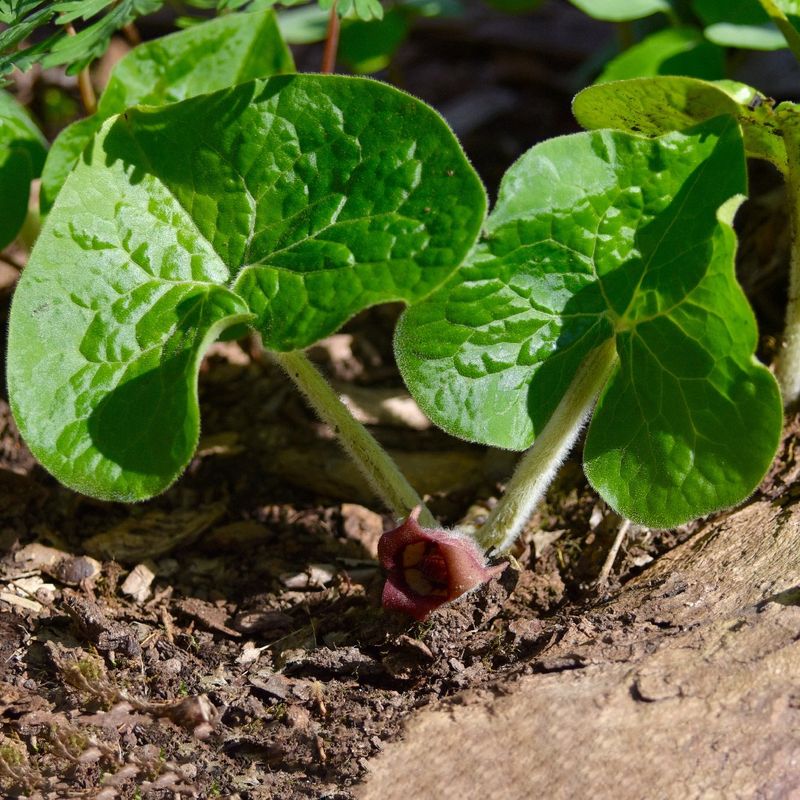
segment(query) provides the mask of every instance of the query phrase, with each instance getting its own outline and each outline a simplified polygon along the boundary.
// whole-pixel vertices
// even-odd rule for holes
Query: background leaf
[[[0,249],[4,248],[15,239],[27,215],[32,179],[40,175],[46,152],[46,141],[25,110],[10,94],[0,90]]]
[[[773,109],[773,103],[750,86],[730,81],[709,82],[691,78],[665,76],[622,81],[593,86],[581,91],[573,100],[573,112],[581,125],[589,130],[610,127],[648,135],[658,135],[674,130],[681,130],[722,114],[731,114],[742,126],[747,154],[752,157],[768,160],[784,173],[787,169],[786,149],[780,130],[780,119]]]
[[[572,4],[588,15],[601,20],[612,21],[623,21],[639,19],[661,12],[668,13],[672,10],[671,4],[666,0],[569,0]]]
[[[16,419],[33,453],[62,482],[89,495],[126,500],[141,499],[166,488],[186,465],[196,446],[199,427],[195,384],[198,362],[207,344],[224,329],[248,320],[258,325],[268,346],[290,349],[310,344],[365,307],[389,300],[417,300],[452,274],[476,239],[485,213],[484,189],[443,120],[428,106],[386,85],[358,78],[300,75],[249,83],[161,108],[135,109],[107,122],[60,192],[18,286],[11,314],[8,371],[10,396]]]
[[[359,20],[346,21],[341,28],[338,54],[341,61],[350,66],[355,73],[361,74],[379,71],[388,65],[395,51],[405,39],[409,30],[409,14],[397,7],[388,11],[381,20],[367,22]]]
[[[694,0],[693,9],[705,25],[705,35],[711,41],[721,46],[759,50],[774,50],[787,48],[786,40],[765,11],[758,0],[727,0],[723,2],[716,0]]]
[[[99,101],[97,113],[67,127],[54,141],[44,169],[40,202],[44,214],[50,209],[58,192],[84,149],[105,119],[134,105],[163,105],[225,88],[257,78],[294,71],[293,60],[279,32],[273,10],[227,15],[140,45],[118,62]]]
[[[782,424],[781,400],[772,374],[754,360],[756,325],[733,271],[734,238],[727,218],[718,220],[717,211],[746,188],[740,131],[731,119],[717,118],[688,133],[672,133],[654,141],[608,130],[564,137],[535,146],[506,173],[482,246],[442,289],[404,313],[395,336],[398,363],[411,392],[432,420],[449,432],[479,442],[520,450],[530,445],[546,423],[589,350],[614,336],[620,361],[600,401],[586,444],[586,475],[619,513],[652,526],[671,526],[739,501],[752,491],[774,456]]]
[[[696,29],[689,27],[666,28],[650,35],[609,62],[599,77],[597,83],[633,78],[660,75],[682,75],[714,80],[723,78],[725,74],[724,51],[704,38]]]

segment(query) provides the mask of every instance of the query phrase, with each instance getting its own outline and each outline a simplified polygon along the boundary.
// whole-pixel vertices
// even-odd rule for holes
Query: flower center
[[[403,552],[402,559],[404,577],[407,584],[412,591],[421,596],[448,596],[448,571],[446,562],[439,549],[435,543],[423,542],[417,542],[406,547]]]

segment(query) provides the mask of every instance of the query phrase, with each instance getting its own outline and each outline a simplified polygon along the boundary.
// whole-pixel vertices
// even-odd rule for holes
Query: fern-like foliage
[[[5,27],[0,33],[0,75],[7,73],[16,67],[23,71],[39,62],[44,68],[65,65],[69,74],[75,74],[104,53],[114,33],[140,17],[154,12],[163,6],[167,0],[57,0],[51,3],[40,0],[0,0],[0,21]],[[293,5],[299,0],[186,0],[186,4],[199,8],[221,11],[254,10],[276,5]],[[352,15],[367,20],[384,16],[380,0],[338,0],[337,9],[340,16]],[[320,7],[330,8],[334,0],[319,0]],[[69,35],[66,28],[70,25],[78,32],[74,35]]]

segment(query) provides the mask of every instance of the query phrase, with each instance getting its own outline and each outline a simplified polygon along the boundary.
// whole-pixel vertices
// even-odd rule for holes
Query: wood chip
[[[241,637],[241,633],[229,627],[226,623],[229,616],[227,610],[196,598],[189,598],[178,601],[177,606],[181,612],[194,619],[209,629],[237,638]]]
[[[377,559],[377,547],[384,528],[383,518],[378,514],[358,504],[344,503],[341,507],[343,522],[343,529],[346,537],[359,543],[372,558]]]
[[[295,624],[292,617],[282,612],[269,610],[271,611],[254,611],[242,612],[236,616],[233,624],[236,629],[244,633],[268,633],[273,636],[279,635],[292,629]]]
[[[322,588],[333,580],[336,573],[336,569],[333,565],[327,564],[311,564],[305,572],[296,574],[285,574],[281,575],[280,579],[284,586],[290,589],[317,589]]]
[[[203,550],[209,552],[217,552],[222,549],[227,550],[242,548],[253,547],[263,544],[274,538],[275,534],[262,524],[251,520],[245,520],[216,527],[205,536],[202,543]]]
[[[123,583],[121,589],[123,593],[131,597],[138,603],[143,603],[151,596],[151,585],[155,577],[155,573],[147,563],[140,563],[131,571]]]
[[[39,544],[34,542],[23,547],[14,554],[14,561],[28,569],[40,569],[43,567],[53,567],[70,557],[68,554],[58,549]]]
[[[84,542],[85,551],[99,557],[113,559],[121,563],[129,564],[162,557],[177,548],[191,543],[222,517],[226,510],[223,504],[217,503],[196,509],[167,512],[156,510],[129,519],[107,531],[93,536]]]

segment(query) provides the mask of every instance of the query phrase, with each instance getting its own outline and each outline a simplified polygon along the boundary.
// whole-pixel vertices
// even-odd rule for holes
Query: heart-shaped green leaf
[[[673,8],[668,0],[569,0],[572,4],[588,15],[600,20],[613,21],[625,21],[643,18],[659,12],[670,12]]]
[[[783,422],[778,388],[769,371],[754,360],[756,330],[753,315],[733,274],[735,239],[728,218],[746,184],[741,134],[732,119],[718,117],[687,133],[672,133],[654,140],[606,130],[550,140],[529,150],[506,174],[483,242],[467,265],[427,300],[406,310],[397,329],[396,350],[403,377],[420,405],[436,424],[463,438],[512,449],[527,448],[548,421],[590,350],[614,336],[619,362],[602,395],[590,427],[585,450],[587,476],[601,493],[621,514],[653,526],[670,526],[743,500],[759,482],[774,455]]]
[[[780,130],[780,119],[773,109],[773,104],[756,90],[743,84],[730,81],[711,82],[687,77],[657,76],[595,85],[581,91],[573,100],[573,113],[580,124],[587,129],[614,128],[649,135],[658,135],[675,130],[681,130],[720,115],[728,114],[736,118],[742,127],[747,154],[752,157],[768,160],[783,172],[787,171],[786,149]]]
[[[48,156],[43,173],[40,199],[42,212],[48,212],[66,178],[75,166],[82,152],[106,119],[134,105],[161,106],[263,77],[294,72],[292,57],[281,37],[273,10],[227,15],[140,45],[117,63],[99,102],[96,114],[69,125],[55,140]]]
[[[13,241],[21,229],[27,213],[32,179],[40,175],[46,152],[46,141],[26,112],[9,93],[0,90],[0,249],[4,248]]]
[[[254,320],[268,346],[281,349],[301,348],[332,332],[358,310],[388,300],[418,301],[450,276],[476,241],[485,213],[485,192],[450,129],[432,109],[402,92],[368,79],[302,75],[272,78],[160,108],[133,109],[106,124],[60,193],[17,289],[11,313],[8,374],[11,402],[19,425],[33,453],[63,483],[94,496],[132,500],[150,496],[173,482],[193,453],[198,438],[197,364],[207,344],[226,327]]]

